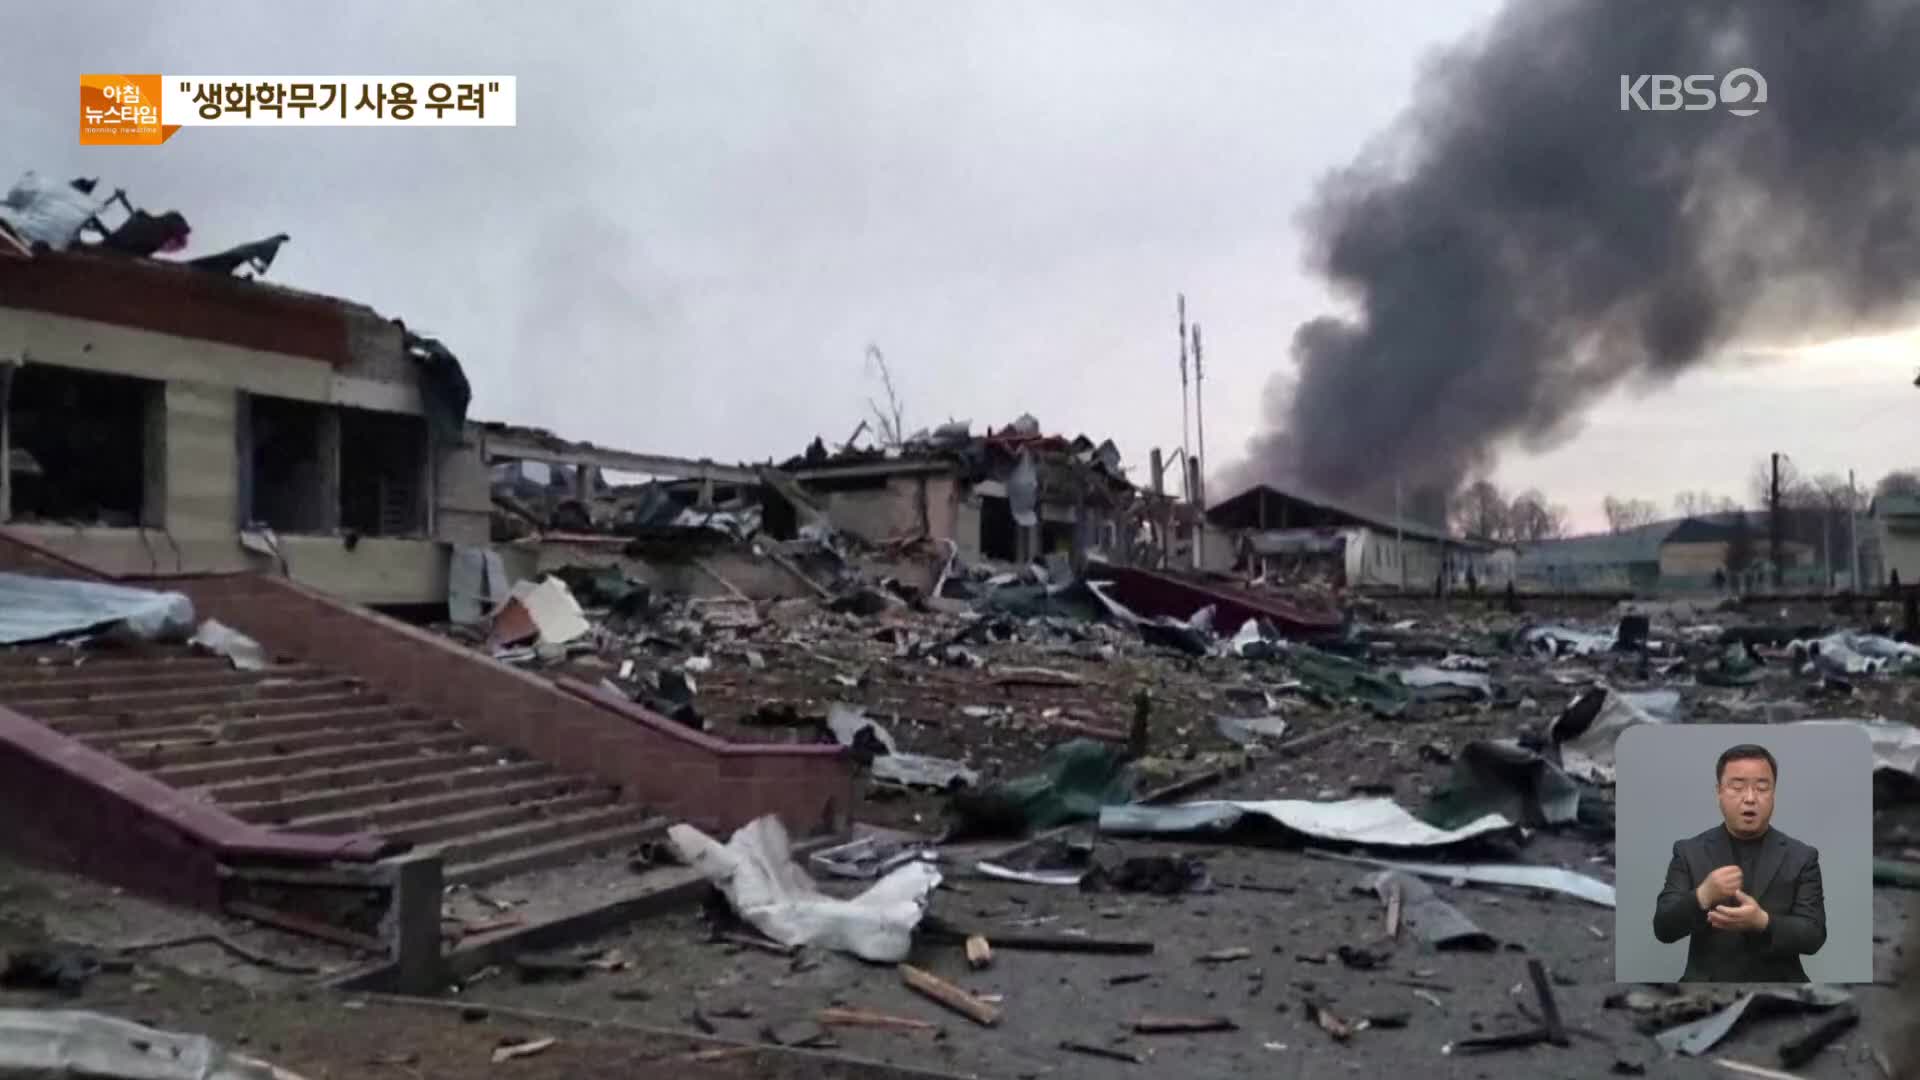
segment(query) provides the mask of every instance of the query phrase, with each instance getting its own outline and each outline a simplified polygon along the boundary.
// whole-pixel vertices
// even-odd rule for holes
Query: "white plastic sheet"
[[[188,644],[228,659],[238,671],[261,671],[269,666],[269,660],[262,646],[251,638],[215,620],[209,619],[201,624]]]
[[[94,1077],[115,1080],[301,1080],[293,1073],[228,1051],[205,1036],[169,1032],[89,1011],[0,1009],[0,1076]]]
[[[42,178],[30,170],[20,178],[0,201],[0,220],[30,243],[43,243],[57,252],[70,246],[85,223],[107,205],[107,201],[79,191],[66,182]]]
[[[846,901],[825,895],[792,858],[787,833],[776,816],[768,815],[741,827],[724,846],[691,825],[678,824],[668,828],[669,839],[684,860],[722,891],[736,913],[774,941],[791,946],[811,945],[843,951],[869,961],[892,963],[904,960],[910,951],[913,932],[924,916],[930,894],[943,877],[933,864],[915,860],[895,869],[858,896]]]
[[[1389,798],[1363,798],[1332,802],[1297,800],[1237,801],[1202,801],[1170,806],[1132,804],[1102,808],[1099,820],[1100,832],[1119,835],[1154,835],[1227,831],[1249,816],[1262,818],[1312,839],[1379,847],[1423,848],[1442,847],[1513,827],[1513,823],[1500,814],[1488,814],[1455,829],[1440,829],[1416,818]]]
[[[1422,666],[1399,671],[1398,676],[1402,684],[1415,691],[1415,696],[1424,699],[1453,696],[1450,692],[1460,692],[1459,696],[1481,700],[1491,698],[1493,690],[1490,676],[1484,673],[1464,670],[1447,669],[1436,666]]]
[[[194,608],[184,593],[157,591],[86,581],[0,573],[0,645],[41,641],[80,634],[122,623],[133,633],[147,640],[185,640],[194,630]]]

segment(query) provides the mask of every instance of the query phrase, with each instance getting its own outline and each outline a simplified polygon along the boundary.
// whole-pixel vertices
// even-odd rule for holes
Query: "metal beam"
[[[701,460],[596,447],[575,443],[552,444],[504,433],[482,431],[483,456],[490,463],[499,460],[525,460],[557,465],[587,466],[669,478],[710,480],[715,482],[754,485],[760,482],[756,469],[747,466],[718,464],[709,459]]]

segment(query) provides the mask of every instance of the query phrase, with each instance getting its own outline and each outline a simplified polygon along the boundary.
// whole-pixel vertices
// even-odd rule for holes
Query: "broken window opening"
[[[341,527],[366,536],[422,536],[428,531],[428,431],[424,417],[341,408],[339,510]]]
[[[981,502],[979,549],[986,558],[1001,561],[1014,561],[1018,556],[1017,531],[1008,498],[999,496],[982,496]]]
[[[264,524],[281,533],[331,533],[336,525],[333,488],[337,465],[337,425],[331,408],[318,404],[271,397],[247,395],[241,421],[241,433],[248,470],[242,481],[242,494],[248,524]]]
[[[164,385],[151,380],[28,363],[16,369],[6,401],[9,451],[0,466],[9,470],[11,521],[79,523],[112,527],[135,527],[158,523],[162,505],[159,474],[149,475],[148,462],[159,462],[149,435],[159,430],[158,414],[163,406]]]

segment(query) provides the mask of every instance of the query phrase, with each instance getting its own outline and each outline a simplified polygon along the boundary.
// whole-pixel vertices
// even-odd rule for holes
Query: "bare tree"
[[[1704,491],[1689,491],[1676,494],[1673,503],[1675,512],[1682,517],[1689,518],[1705,517],[1716,514],[1729,514],[1742,509],[1738,500]]]
[[[1609,495],[1603,500],[1603,510],[1608,522],[1609,531],[1615,534],[1623,533],[1631,529],[1653,523],[1658,518],[1658,508],[1649,501],[1637,499],[1622,499]]]
[[[1892,471],[1881,478],[1875,486],[1873,493],[1875,497],[1905,496],[1920,496],[1920,470],[1905,469]]]
[[[1474,482],[1454,496],[1448,509],[1449,522],[1455,532],[1468,537],[1498,541],[1513,540],[1511,504],[1505,494],[1493,482],[1482,480]]]
[[[1536,490],[1529,490],[1516,497],[1511,504],[1512,528],[1512,539],[1522,542],[1531,542],[1564,536],[1566,531],[1566,512],[1565,507],[1548,503],[1544,495]]]
[[[869,344],[866,353],[869,375],[877,374],[886,395],[885,409],[870,396],[867,403],[875,421],[877,437],[884,448],[897,449],[903,445],[905,437],[902,405],[883,354],[877,345]]]

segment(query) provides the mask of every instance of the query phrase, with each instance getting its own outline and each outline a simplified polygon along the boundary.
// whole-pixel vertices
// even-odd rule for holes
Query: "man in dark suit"
[[[1716,766],[1716,794],[1724,822],[1673,845],[1673,855],[1653,919],[1654,936],[1665,944],[1689,937],[1688,956],[1681,982],[1809,982],[1799,957],[1818,952],[1826,940],[1823,888],[1817,849],[1770,827],[1778,768],[1770,752],[1756,744],[1740,744],[1721,753]]]

